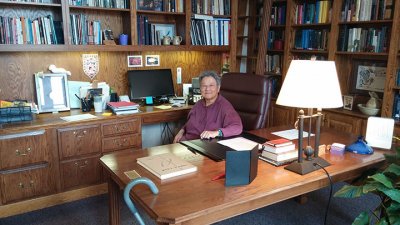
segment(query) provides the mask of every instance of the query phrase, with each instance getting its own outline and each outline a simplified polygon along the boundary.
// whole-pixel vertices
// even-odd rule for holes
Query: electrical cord
[[[321,166],[321,165],[317,163],[313,163],[314,166],[318,166],[325,171],[326,174],[329,180],[330,184],[330,192],[327,205],[325,214],[324,219],[324,225],[328,224],[327,223],[327,218],[330,204],[332,196],[333,188],[333,183],[331,177],[325,168]]]

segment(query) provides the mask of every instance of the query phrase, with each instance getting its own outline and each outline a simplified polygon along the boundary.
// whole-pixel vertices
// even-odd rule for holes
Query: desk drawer
[[[121,136],[106,138],[103,139],[103,152],[107,152],[125,149],[128,148],[140,148],[141,146],[141,135],[137,134],[128,134],[130,135],[125,135]]]
[[[50,169],[47,164],[32,169],[22,170],[14,172],[2,172],[0,173],[2,188],[2,195],[3,203],[5,204],[21,200],[43,195],[50,194],[55,192],[55,179],[51,177],[51,173]]]
[[[140,133],[141,131],[141,127],[140,120],[137,118],[133,118],[133,119],[106,124],[103,124],[102,128],[103,132],[103,136],[119,135],[123,134],[134,133]]]
[[[78,156],[92,154],[101,152],[101,134],[100,130],[99,125],[94,125],[90,126],[84,126],[68,128],[58,129],[59,146],[60,156],[62,159],[66,159]]]
[[[99,160],[100,156],[88,158],[63,162],[60,165],[60,171],[62,179],[62,184],[63,190],[67,190],[74,187],[85,186],[93,184],[99,183],[101,178],[101,169]]]
[[[3,169],[15,168],[26,165],[36,163],[48,161],[48,155],[46,138],[44,129],[39,131],[27,132],[0,136],[0,170]]]
[[[177,110],[167,111],[163,113],[153,114],[145,114],[142,116],[142,120],[143,124],[147,124],[160,123],[169,122],[178,121],[184,118],[186,118],[189,111],[189,109],[187,110]]]

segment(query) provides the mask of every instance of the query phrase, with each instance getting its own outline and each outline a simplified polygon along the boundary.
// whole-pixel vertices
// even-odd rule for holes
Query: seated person
[[[202,99],[197,102],[196,103],[188,114],[188,120],[181,130],[177,134],[174,139],[174,143],[181,141],[197,139],[206,139],[218,137],[227,137],[241,134],[243,128],[240,116],[237,113],[229,101],[219,94],[221,79],[217,73],[213,71],[205,71],[199,77]]]

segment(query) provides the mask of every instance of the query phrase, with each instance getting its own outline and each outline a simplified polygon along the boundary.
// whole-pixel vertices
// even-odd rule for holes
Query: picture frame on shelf
[[[366,60],[353,60],[352,66],[351,77],[350,93],[355,94],[360,94],[368,96],[368,92],[372,91],[380,93],[384,92],[385,83],[386,75],[386,61]]]
[[[350,110],[351,111],[353,107],[354,97],[349,95],[343,95],[343,108],[347,110]]]
[[[141,67],[143,66],[142,55],[135,55],[131,56],[127,56],[128,67]]]
[[[154,30],[156,33],[159,32],[159,35],[161,39],[165,36],[170,36],[172,39],[173,35],[174,37],[176,32],[176,28],[175,24],[151,24],[154,25]]]
[[[146,55],[145,58],[146,62],[145,60],[145,65],[148,66],[160,66],[160,56],[158,55]]]
[[[141,10],[158,11],[163,11],[163,0],[137,0],[137,10]]]

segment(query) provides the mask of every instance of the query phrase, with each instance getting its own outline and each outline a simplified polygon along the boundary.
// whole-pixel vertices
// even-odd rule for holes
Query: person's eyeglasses
[[[200,88],[203,90],[209,89],[213,89],[217,86],[215,85],[200,85]]]

